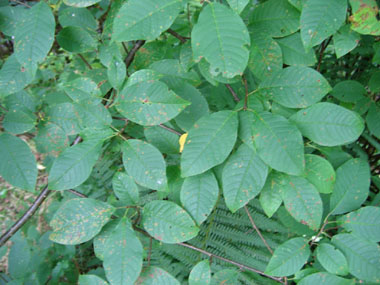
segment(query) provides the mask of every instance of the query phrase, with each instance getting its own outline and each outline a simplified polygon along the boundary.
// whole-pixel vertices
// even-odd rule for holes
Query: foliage
[[[0,284],[270,284],[274,283],[331,284],[380,283],[380,193],[380,71],[380,29],[378,0],[231,0],[215,1],[185,0],[49,0],[37,1],[0,1],[0,119],[0,176],[9,184],[37,196],[29,211],[8,231],[0,239],[0,258],[7,256],[8,270],[0,274]],[[47,205],[36,220],[30,217],[42,205]],[[10,228],[11,219],[3,223]]]

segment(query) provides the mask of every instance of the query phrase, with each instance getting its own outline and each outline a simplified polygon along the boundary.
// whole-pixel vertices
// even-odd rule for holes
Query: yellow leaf
[[[184,145],[186,141],[188,134],[189,133],[186,133],[182,135],[181,136],[179,139],[180,148],[179,152],[181,153],[183,151]]]

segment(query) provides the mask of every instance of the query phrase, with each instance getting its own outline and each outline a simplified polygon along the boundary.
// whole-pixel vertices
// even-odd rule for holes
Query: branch
[[[241,269],[253,272],[263,276],[282,283],[282,278],[280,277],[276,277],[268,275],[261,271],[251,267],[245,265],[226,258],[216,255],[196,247],[186,243],[178,243],[178,245],[192,249],[210,257],[215,258],[234,265],[240,268]]]
[[[23,215],[23,216],[14,223],[0,238],[0,247],[4,245],[25,223],[30,219],[52,191],[48,189],[48,185],[46,185],[41,192],[37,197],[29,208]],[[81,138],[78,136],[74,141],[72,145],[76,145],[80,142]],[[73,191],[80,193],[74,190],[72,190],[72,191]]]
[[[132,62],[137,51],[145,44],[145,40],[140,40],[136,41],[130,52],[128,54],[126,58],[125,59],[125,63],[127,68],[128,70],[128,68]]]
[[[236,93],[229,84],[225,84],[225,85],[227,88],[231,93],[233,97],[235,102],[239,102],[240,100],[237,94]]]
[[[247,81],[244,75],[242,77],[244,83],[245,89],[245,94],[244,105],[243,110],[247,110],[248,102],[248,86]]]
[[[324,52],[327,47],[332,39],[332,35],[326,42],[326,40],[322,43],[321,48],[321,49],[318,62],[317,69],[316,69],[319,73],[320,69],[322,60]]]
[[[179,34],[173,30],[171,29],[169,29],[165,32],[167,32],[178,39],[179,39],[182,44],[186,42],[186,41],[191,38],[185,37],[184,37]]]
[[[179,136],[180,136],[183,134],[173,129],[162,124],[161,124],[159,125],[158,126],[173,133]]]
[[[244,208],[252,225],[252,226],[256,231],[263,242],[267,248],[269,252],[273,255],[273,251],[265,239],[262,235],[260,231],[255,224],[251,215],[247,207],[248,206],[244,206]]]
[[[92,68],[88,61],[83,57],[83,54],[82,56],[79,52],[78,55],[81,59],[91,71],[92,69]]]

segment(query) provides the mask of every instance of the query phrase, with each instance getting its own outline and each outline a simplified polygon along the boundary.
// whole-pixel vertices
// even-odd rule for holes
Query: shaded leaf
[[[29,191],[34,192],[37,178],[37,169],[36,160],[29,147],[24,141],[19,138],[8,134],[4,133],[0,135],[0,174],[2,178],[14,186]]]
[[[180,283],[172,276],[167,272],[159,267],[152,266],[143,271],[142,273],[138,280],[137,280],[135,284],[138,285],[180,285]]]
[[[126,205],[135,205],[138,203],[139,199],[139,191],[137,186],[132,177],[131,177],[127,174],[122,172],[118,172],[113,176],[112,183],[113,189],[115,193],[115,194],[119,199],[121,201]]]
[[[342,252],[330,244],[326,243],[323,243],[318,246],[316,250],[316,255],[317,259],[325,269],[329,272],[333,274],[339,275],[343,275],[343,276],[348,274],[348,264],[346,259]]]
[[[333,39],[335,51],[337,58],[339,58],[345,55],[354,49],[358,44],[360,40],[360,35],[354,31],[350,29],[350,25],[344,25],[333,35]]]
[[[342,278],[330,273],[326,272],[317,272],[319,273],[314,273],[307,276],[301,280],[298,284],[303,285],[325,284],[332,285],[354,285],[356,281]]]
[[[208,260],[204,260],[199,262],[193,267],[193,268],[190,273],[189,280],[189,285],[205,285],[210,284],[211,280],[211,271],[210,267],[209,262]]]
[[[210,171],[191,177],[187,177],[184,181],[182,185],[180,197],[181,202],[184,207],[190,214],[197,223],[199,225],[205,221],[213,209],[216,203],[218,198],[219,190],[218,183],[212,171]]]
[[[235,153],[230,156],[223,169],[222,180],[224,198],[227,206],[233,213],[245,205],[259,193],[263,187],[268,173],[268,168],[264,162],[260,158],[249,146],[242,144]]]
[[[360,159],[350,159],[337,169],[336,176],[336,181],[333,192],[330,199],[330,208],[333,214],[342,214],[357,209],[367,198],[369,193],[370,179],[370,171],[368,162]]]
[[[80,27],[70,26],[64,28],[57,34],[56,39],[58,43],[61,47],[67,51],[75,53],[82,53],[92,51],[96,49],[97,43],[95,39],[84,29]]]
[[[305,172],[304,177],[312,184],[313,184],[320,193],[331,193],[333,190],[336,178],[336,175],[334,169],[330,163],[325,159],[320,156],[315,155],[311,154],[307,154],[305,157]]]
[[[95,275],[85,274],[87,275],[80,275],[79,278],[79,285],[107,285],[108,283],[99,277]]]
[[[166,164],[162,155],[156,148],[149,144],[140,140],[130,139],[123,144],[123,165],[127,172],[136,182],[142,186],[161,191],[165,190],[167,185],[166,170]]]
[[[259,201],[266,215],[270,218],[278,209],[282,203],[282,198],[281,194],[282,188],[282,174],[273,171],[269,175],[267,179],[263,188],[260,193],[260,197]]]

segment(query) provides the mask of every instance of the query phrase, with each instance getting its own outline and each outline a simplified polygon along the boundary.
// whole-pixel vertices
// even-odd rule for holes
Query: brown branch
[[[3,106],[0,104],[0,109],[1,109],[6,112],[8,112],[8,109],[7,109]]]
[[[323,57],[323,55],[327,47],[331,41],[332,39],[332,35],[327,41],[325,40],[321,45],[321,51],[320,51],[318,63],[316,71],[317,69],[318,73],[320,70],[321,64]]]
[[[184,37],[179,34],[173,30],[171,29],[169,29],[165,32],[167,32],[176,38],[179,39],[182,44],[186,42],[186,41],[191,38],[185,37]]]
[[[211,258],[212,257],[218,259],[236,266],[240,268],[239,269],[253,272],[263,276],[282,283],[282,278],[280,277],[276,277],[265,274],[264,272],[251,267],[245,265],[226,258],[216,255],[196,247],[186,243],[179,243],[177,244],[199,252]]]
[[[232,95],[234,99],[235,102],[239,102],[240,100],[238,96],[231,86],[229,84],[225,84],[225,85]]]
[[[183,134],[173,129],[162,124],[161,124],[159,125],[158,126],[173,133],[179,136],[180,136]]]
[[[48,185],[46,185],[41,192],[37,197],[29,208],[23,215],[23,216],[14,223],[0,238],[0,247],[4,245],[25,223],[30,219],[52,191],[48,189]],[[76,145],[80,142],[81,138],[78,136],[74,141],[72,145]]]
[[[140,48],[145,44],[145,40],[140,40],[136,41],[130,52],[128,54],[126,58],[125,59],[125,63],[128,70],[128,66],[129,67],[133,60],[135,55]]]
[[[68,189],[70,190],[65,190],[69,192],[70,192],[75,195],[82,198],[87,198],[87,197],[86,195],[79,192],[73,189]]]
[[[125,43],[126,42],[122,42],[122,44],[123,48],[127,55],[129,53],[128,49]]]
[[[147,265],[149,268],[151,260],[152,246],[152,237],[150,237],[149,246],[149,248],[147,260]]]
[[[78,52],[78,55],[85,64],[91,71],[92,69],[92,68],[88,61],[80,54]]]
[[[244,75],[242,77],[244,84],[245,88],[245,92],[244,105],[243,110],[247,110],[248,104],[248,94],[249,94],[248,90],[248,86],[247,81]]]
[[[323,224],[320,229],[316,236],[311,240],[311,244],[314,244],[315,242],[322,233],[323,232],[325,228],[328,223],[328,219],[331,214],[331,211],[326,217]]]
[[[261,239],[270,253],[273,255],[273,251],[263,236],[260,231],[255,224],[253,219],[247,207],[248,206],[244,206],[244,208],[250,221],[252,225],[252,226],[258,234]]]

